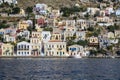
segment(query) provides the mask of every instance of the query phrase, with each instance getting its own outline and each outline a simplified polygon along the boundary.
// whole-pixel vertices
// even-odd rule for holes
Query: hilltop
[[[76,4],[80,4],[80,0],[18,0],[18,6],[24,8],[28,7],[29,6],[34,6],[34,4],[39,3],[44,3],[48,5],[49,6],[53,7],[54,8],[58,8],[64,6],[69,6],[67,7],[72,6]]]

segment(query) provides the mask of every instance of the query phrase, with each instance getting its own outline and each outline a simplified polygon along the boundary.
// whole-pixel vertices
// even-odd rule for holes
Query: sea
[[[116,59],[100,58],[83,58],[79,59],[69,58],[1,58],[0,61],[0,80],[120,80],[120,59],[114,58]]]

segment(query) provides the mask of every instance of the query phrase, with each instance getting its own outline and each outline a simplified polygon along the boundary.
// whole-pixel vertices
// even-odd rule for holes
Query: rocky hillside
[[[28,6],[34,6],[34,4],[39,3],[44,3],[48,5],[48,6],[52,6],[54,8],[58,8],[64,6],[71,6],[76,4],[80,4],[80,0],[18,0],[18,6],[23,7],[21,8],[26,8]]]

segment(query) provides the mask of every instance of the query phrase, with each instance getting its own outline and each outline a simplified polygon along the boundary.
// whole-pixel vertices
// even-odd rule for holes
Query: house
[[[58,56],[59,57],[68,56],[68,54],[66,52],[66,42],[62,42],[57,40],[57,41],[52,40],[44,44],[44,52],[45,54],[43,55],[48,56]]]
[[[84,50],[83,46],[77,45],[72,45],[68,47],[68,52],[69,56],[76,56],[74,55],[86,56],[86,54],[84,54],[85,48]]]
[[[16,56],[31,56],[31,49],[32,51],[31,44],[30,43],[23,41],[18,43],[17,44],[17,51]]]
[[[25,21],[30,25],[28,26],[33,26],[33,22],[34,21],[30,20]]]
[[[45,18],[41,18],[37,19],[37,24],[41,26],[42,28],[46,23],[46,22]]]
[[[103,17],[96,17],[96,22],[98,22],[98,25],[101,26],[107,26],[114,25],[113,19],[109,17],[105,16]]]
[[[20,37],[27,39],[25,40],[29,40],[30,36],[30,31],[26,30],[20,32],[19,33],[18,31],[17,36],[22,36]]]
[[[50,31],[42,31],[41,34],[41,39],[43,42],[44,43],[48,42],[51,38],[51,34]]]
[[[113,22],[113,19],[109,17],[105,16],[106,17],[96,17],[96,21],[98,22],[102,22],[111,23]]]
[[[4,42],[14,42],[15,44],[16,40],[17,35],[16,34],[14,35],[4,34],[3,38]]]
[[[99,41],[99,47],[102,48],[106,48],[111,45],[110,39],[107,39],[109,38],[102,36],[100,36],[98,37]]]
[[[108,32],[107,35],[108,38],[111,39],[109,38],[114,39],[115,38],[115,34],[112,32]]]
[[[32,35],[30,39],[31,49],[32,50],[31,55],[34,56],[40,56],[41,52],[41,33],[39,32],[32,32]]]
[[[34,9],[33,9],[35,14],[47,15],[45,14],[47,14],[47,10],[48,6],[46,4],[42,3],[42,4],[39,3],[35,5]]]
[[[52,10],[51,17],[52,18],[58,18],[60,15],[60,10],[54,10],[56,9]]]
[[[71,31],[65,31],[64,34],[64,41],[72,39],[74,36],[75,38],[75,32]]]
[[[51,40],[57,40],[61,41],[62,39],[62,35],[63,37],[62,32],[59,28],[53,28],[52,37],[51,35]]]
[[[87,21],[82,19],[80,19],[76,21],[76,24],[79,29],[83,30],[87,28],[88,26],[87,25]]]
[[[66,20],[66,24],[65,22],[66,26],[67,27],[75,27],[75,20]]]
[[[118,8],[115,12],[116,16],[120,16],[120,8]]]
[[[85,40],[86,38],[86,32],[84,31],[76,31],[76,38],[77,42],[79,40]]]
[[[98,37],[95,37],[93,36],[88,38],[89,44],[89,46],[98,46],[99,44],[99,42]]]
[[[80,20],[76,20],[76,25],[79,30],[82,30],[87,29],[87,28],[95,25],[95,22],[91,20],[90,21],[82,19],[78,19]]]
[[[106,15],[110,15],[110,14],[114,13],[113,6],[109,6],[111,7],[107,7],[106,10]]]
[[[6,43],[2,44],[2,56],[14,56],[14,46],[9,43]]]
[[[0,35],[1,35],[5,34],[5,30],[4,29],[0,29]]]
[[[98,8],[88,7],[86,12],[92,14],[90,15],[94,15],[97,11],[100,11],[100,9]]]
[[[20,21],[19,21],[18,25],[18,29],[22,29],[25,30],[29,27],[29,23],[28,25],[27,21],[22,20]]]
[[[17,0],[0,0],[0,4],[4,3],[3,2],[3,1],[8,3],[9,4],[17,4],[18,3]]]
[[[16,34],[16,29],[11,27],[7,28],[4,29],[6,35],[7,34]]]
[[[120,38],[120,30],[116,30],[114,31],[115,37],[116,38]]]

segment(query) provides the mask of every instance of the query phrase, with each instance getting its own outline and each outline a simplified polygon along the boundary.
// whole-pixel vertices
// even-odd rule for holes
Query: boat
[[[114,59],[115,57],[116,56],[112,56],[110,57]]]

